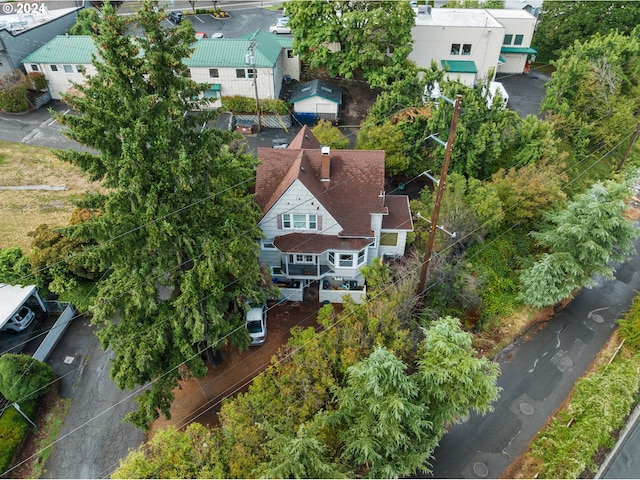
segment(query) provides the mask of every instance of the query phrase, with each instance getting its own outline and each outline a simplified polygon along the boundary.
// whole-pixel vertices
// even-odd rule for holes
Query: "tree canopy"
[[[372,87],[383,87],[397,77],[397,70],[407,64],[407,58],[412,49],[412,41],[411,30],[414,25],[414,13],[408,2],[391,0],[376,1],[368,0],[354,2],[349,0],[327,0],[311,2],[304,0],[293,0],[287,3],[286,10],[294,36],[293,48],[296,53],[313,68],[326,69],[330,75],[351,78],[359,72],[367,79]]]
[[[100,29],[101,19],[96,8],[87,8],[79,11],[76,19],[76,23],[69,29],[68,33],[71,35],[87,35],[98,34]]]
[[[0,356],[0,392],[5,398],[11,402],[21,402],[35,399],[47,392],[51,387],[53,378],[54,378],[52,367],[45,363],[24,354],[15,354],[7,353]]]
[[[583,42],[597,33],[605,35],[615,30],[622,34],[629,34],[640,22],[640,4],[636,2],[624,2],[613,0],[606,1],[572,0],[567,1],[545,0],[543,4],[543,12],[533,38],[532,44],[538,52],[538,60],[546,61],[558,58],[577,41]]]
[[[539,246],[545,250],[533,264],[521,273],[520,278],[523,286],[520,295],[524,303],[536,307],[548,306],[569,297],[576,290],[594,283],[593,275],[612,277],[614,268],[610,262],[621,262],[627,259],[630,254],[634,240],[640,232],[622,214],[626,207],[624,201],[629,195],[628,185],[610,181],[605,183],[595,183],[589,191],[578,196],[563,209],[555,212],[547,212],[545,216],[550,225],[540,232],[531,232]]]
[[[242,318],[242,307],[247,299],[258,299],[261,276],[258,263],[259,209],[247,192],[247,181],[254,177],[256,159],[229,145],[236,134],[201,127],[213,115],[199,109],[204,106],[198,95],[209,86],[194,83],[183,60],[192,54],[193,29],[188,21],[173,29],[162,28],[163,10],[147,0],[132,17],[117,16],[113,7],[105,4],[100,35],[92,36],[99,53],[94,63],[97,73],[77,88],[80,94],[67,94],[64,99],[79,115],[59,115],[55,118],[68,127],[67,135],[90,149],[62,152],[59,157],[77,165],[103,183],[110,191],[92,202],[100,214],[67,228],[66,235],[96,242],[83,253],[96,269],[108,273],[98,284],[98,298],[92,312],[102,345],[115,353],[110,374],[120,388],[151,385],[137,400],[141,407],[128,418],[143,427],[162,413],[168,416],[173,389],[184,375],[200,375],[207,371],[203,355],[229,339],[244,346],[248,341]]]
[[[114,474],[116,478],[149,476],[156,477],[164,470],[174,477],[208,476],[213,471],[216,476],[230,478],[312,478],[396,477],[428,470],[433,449],[447,429],[471,408],[480,413],[488,411],[499,392],[496,382],[499,367],[488,360],[478,358],[471,344],[471,335],[463,331],[457,319],[449,317],[436,320],[424,329],[417,327],[406,306],[413,296],[413,283],[402,281],[400,288],[391,288],[388,266],[380,262],[365,268],[370,298],[365,305],[345,304],[344,310],[338,314],[329,306],[321,308],[318,320],[323,329],[294,329],[286,351],[293,353],[273,359],[271,367],[255,378],[248,391],[223,403],[219,425],[205,437],[202,430],[192,425],[184,435],[171,430],[156,443],[157,434],[150,446],[129,455]],[[166,459],[179,456],[172,465]],[[415,328],[411,334],[406,327],[410,324]]]

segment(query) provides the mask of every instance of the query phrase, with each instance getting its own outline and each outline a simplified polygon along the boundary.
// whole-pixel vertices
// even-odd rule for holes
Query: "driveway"
[[[531,74],[523,74],[497,75],[495,79],[503,84],[509,96],[508,108],[517,112],[520,117],[524,118],[529,115],[542,117],[539,113],[541,102],[545,94],[545,83],[551,78],[547,75],[542,73],[534,72]]]

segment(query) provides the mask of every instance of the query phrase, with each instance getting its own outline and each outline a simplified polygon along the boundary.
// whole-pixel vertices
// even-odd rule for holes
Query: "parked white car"
[[[499,95],[501,99],[501,103],[495,106],[500,109],[505,109],[507,106],[509,98],[509,95],[502,83],[494,81],[491,81],[488,86],[483,86],[482,92],[482,96],[485,97],[487,108],[492,108],[495,98]]]
[[[11,333],[21,332],[27,328],[35,318],[35,313],[29,308],[23,305],[20,310],[8,320],[6,324],[0,329],[0,331],[5,331]]]
[[[271,33],[278,34],[291,34],[291,28],[286,24],[277,23],[277,24],[270,26],[269,30]]]
[[[256,307],[249,310],[246,314],[246,328],[252,340],[250,344],[252,346],[263,344],[266,340],[267,336],[267,305],[265,304],[260,307]]]

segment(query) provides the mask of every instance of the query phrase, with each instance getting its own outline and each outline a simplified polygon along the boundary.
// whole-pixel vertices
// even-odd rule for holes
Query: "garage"
[[[0,284],[0,330],[7,328],[7,324],[17,315],[21,317],[22,315],[21,311],[25,306],[36,314],[47,311],[44,303],[38,293],[35,285],[25,286]]]

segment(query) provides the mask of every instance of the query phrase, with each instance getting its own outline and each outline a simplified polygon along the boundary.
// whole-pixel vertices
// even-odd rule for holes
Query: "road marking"
[[[193,17],[197,19],[199,21],[204,24],[205,22],[196,15],[193,15]]]
[[[56,121],[58,120],[54,119],[49,123],[48,122],[48,126],[51,126],[58,122]],[[67,115],[65,114],[69,113],[70,109],[68,109],[63,112],[62,111],[62,115]]]

